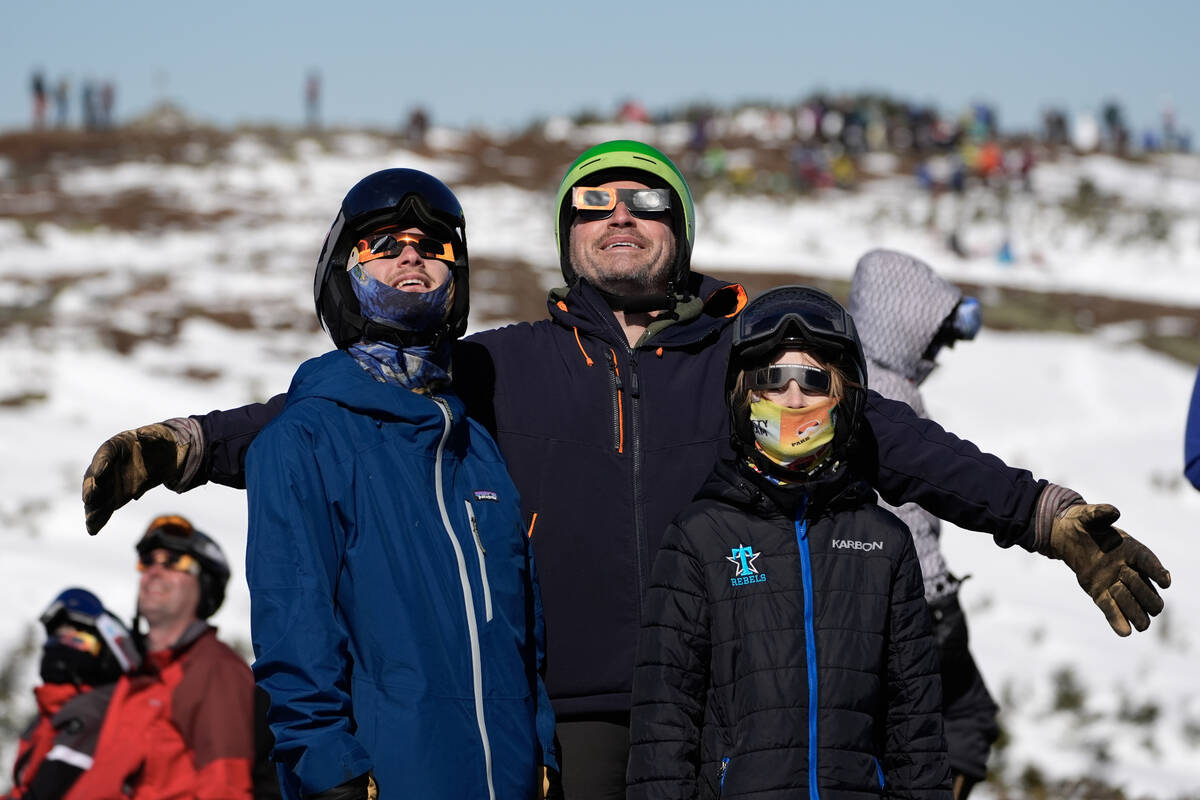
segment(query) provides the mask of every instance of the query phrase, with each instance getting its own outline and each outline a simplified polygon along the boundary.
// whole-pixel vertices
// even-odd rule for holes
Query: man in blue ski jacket
[[[365,177],[348,193],[319,258],[315,297],[322,321],[338,348],[299,367],[281,413],[257,436],[245,459],[250,522],[247,556],[256,680],[267,691],[282,786],[288,797],[365,798],[376,782],[386,797],[529,799],[542,789],[542,769],[555,767],[552,711],[541,678],[541,608],[518,496],[494,441],[450,390],[451,344],[466,327],[468,296],[465,226],[460,204],[444,183],[417,170],[389,169]]]
[[[720,456],[728,454],[729,423],[723,395],[732,323],[746,300],[742,287],[690,271],[696,219],[688,185],[674,164],[658,150],[640,142],[615,140],[588,149],[567,169],[556,196],[554,221],[565,287],[550,292],[547,319],[474,334],[454,349],[454,386],[472,416],[493,432],[520,496],[539,567],[547,630],[547,687],[557,715],[563,787],[568,800],[624,797],[632,677],[648,572],[666,526],[691,500]],[[1079,496],[1008,465],[917,415],[907,406],[868,392],[863,433],[866,477],[893,506],[912,501],[960,527],[991,532],[1000,547],[1019,546],[1067,562],[1119,635],[1146,628],[1163,603],[1150,581],[1166,586],[1170,576],[1148,549],[1113,526],[1115,508],[1083,504]],[[83,491],[89,530],[96,533],[115,509],[160,483],[181,492],[210,480],[242,486],[245,449],[260,428],[282,408],[282,397],[264,404],[170,420],[117,434],[99,448],[85,477]]]

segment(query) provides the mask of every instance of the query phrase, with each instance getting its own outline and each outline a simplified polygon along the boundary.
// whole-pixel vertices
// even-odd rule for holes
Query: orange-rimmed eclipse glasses
[[[572,189],[572,206],[587,219],[605,219],[613,214],[618,203],[624,203],[631,214],[640,217],[655,217],[670,208],[670,191],[666,189],[638,188],[612,188],[577,186]]]
[[[456,263],[452,244],[430,237],[419,237],[409,234],[389,233],[378,235],[358,241],[356,247],[358,263],[364,263],[381,258],[392,258],[400,256],[405,247],[412,246],[422,258],[438,260],[452,264]]]

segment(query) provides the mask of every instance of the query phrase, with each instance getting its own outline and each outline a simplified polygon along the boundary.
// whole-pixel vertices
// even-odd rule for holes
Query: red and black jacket
[[[80,775],[92,766],[97,742],[115,686],[111,684],[93,689],[66,684],[45,684],[34,688],[39,713],[21,738],[12,776],[13,786],[3,800],[81,797],[69,792]]]
[[[83,798],[128,796],[141,800],[176,797],[209,798],[252,798],[251,775],[255,757],[254,722],[254,682],[248,664],[232,650],[217,640],[215,628],[196,621],[170,649],[149,654],[141,670],[118,681],[96,746],[93,766],[77,780],[72,796]]]

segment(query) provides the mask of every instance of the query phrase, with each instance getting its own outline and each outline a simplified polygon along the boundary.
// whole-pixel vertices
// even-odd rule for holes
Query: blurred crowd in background
[[[610,111],[583,110],[570,117],[532,120],[521,134],[560,140],[571,127],[617,126],[626,130],[596,132],[599,138],[628,135],[658,142],[676,155],[698,196],[711,190],[781,197],[814,195],[826,191],[855,191],[866,181],[881,177],[909,176],[931,198],[963,196],[980,187],[998,196],[1005,217],[1010,197],[1033,192],[1033,167],[1066,154],[1106,153],[1121,159],[1142,159],[1158,153],[1191,153],[1191,133],[1178,127],[1173,106],[1165,106],[1153,124],[1134,124],[1118,100],[1108,100],[1094,112],[1071,113],[1063,107],[1046,106],[1036,130],[1005,129],[997,106],[981,101],[955,113],[903,98],[875,93],[835,95],[816,93],[795,104],[748,102],[726,107],[699,103],[652,111],[636,98],[623,99]],[[72,85],[66,76],[51,82],[39,67],[31,77],[32,126],[35,131],[81,128],[91,132],[115,128],[115,87],[112,81],[84,80],[77,89],[77,110],[72,104]],[[426,149],[433,119],[425,105],[414,104],[399,110],[392,131],[407,147]],[[180,106],[162,99],[154,107],[121,120],[120,125],[180,130],[197,125]],[[328,130],[321,115],[324,91],[321,71],[307,70],[301,81],[303,131],[315,134]],[[970,213],[969,203],[958,203],[942,235],[947,252],[962,259],[982,254],[962,241],[961,218]],[[986,254],[1006,264],[1018,261],[1008,235]],[[1086,181],[1079,188],[1078,205],[1086,206],[1099,200],[1094,187]],[[1037,252],[1021,255],[1039,261]]]
[[[691,108],[683,113],[690,125],[688,149],[691,171],[703,180],[722,180],[739,189],[811,191],[831,187],[851,189],[872,172],[906,170],[928,191],[963,191],[972,180],[987,184],[1013,180],[1028,191],[1030,172],[1038,158],[1053,158],[1061,151],[1110,153],[1122,157],[1135,157],[1150,153],[1191,151],[1190,135],[1176,128],[1173,108],[1165,108],[1158,126],[1135,132],[1117,101],[1106,102],[1099,115],[1082,114],[1071,117],[1061,107],[1044,110],[1040,131],[1005,132],[1001,127],[996,107],[980,102],[955,115],[943,115],[938,109],[891,98],[866,95],[836,98],[815,96],[791,108],[747,108],[728,113],[709,108]],[[763,175],[728,146],[729,139],[746,138],[789,143],[786,175]],[[639,106],[631,102],[624,104],[617,116],[628,121],[640,119]],[[881,154],[892,158],[872,158]]]

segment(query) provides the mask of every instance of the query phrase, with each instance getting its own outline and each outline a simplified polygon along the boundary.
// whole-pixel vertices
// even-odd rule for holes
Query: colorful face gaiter
[[[828,396],[803,408],[793,409],[752,395],[749,413],[758,448],[772,461],[795,470],[809,471],[827,458],[831,449],[835,431],[834,409],[838,403]]]
[[[349,269],[350,282],[365,317],[377,322],[386,322],[407,331],[426,331],[442,324],[453,301],[453,278],[434,290],[424,293],[400,291],[369,275],[359,263]],[[346,348],[362,367],[382,382],[393,383],[418,392],[432,391],[449,384],[450,342],[443,342],[436,352],[429,346],[410,346],[402,349],[395,344],[363,340]]]

